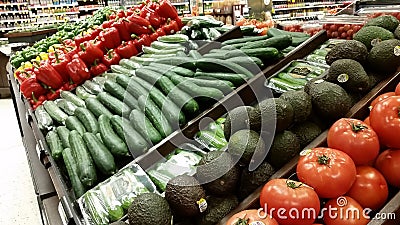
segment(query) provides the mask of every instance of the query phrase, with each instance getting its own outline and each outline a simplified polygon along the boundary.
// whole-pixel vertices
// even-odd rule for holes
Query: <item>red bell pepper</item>
[[[156,32],[159,37],[167,35],[166,34],[166,33],[162,27],[161,27],[157,29]]]
[[[55,70],[60,74],[64,82],[68,82],[69,81],[69,77],[67,72],[66,71],[66,67],[67,65],[70,61],[71,60],[68,55],[64,54],[59,54],[56,50],[54,53],[55,58],[54,59],[50,61]]]
[[[102,50],[103,54],[107,52],[103,42],[99,40],[98,41],[99,37],[96,37],[92,42],[94,45],[95,46],[101,50]]]
[[[27,68],[23,71],[17,71],[16,70],[15,75],[18,80],[20,84],[21,83],[27,79],[31,77],[35,78],[36,76],[32,69],[28,68]]]
[[[163,27],[164,31],[165,31],[166,35],[173,34],[174,34],[180,30],[178,23],[174,20],[168,20],[167,24]]]
[[[140,13],[140,17],[144,18],[149,21],[152,27],[156,29],[161,25],[161,19],[159,15],[153,10],[146,6],[147,7],[142,8],[142,9]]]
[[[53,91],[55,90],[50,89],[50,90],[49,94],[48,92],[46,96],[47,100],[54,100],[60,97],[60,89]]]
[[[102,41],[105,48],[108,49],[113,49],[120,45],[121,43],[121,38],[120,38],[118,30],[114,27],[110,27],[110,28],[104,30],[100,32],[99,36],[101,41]]]
[[[131,34],[139,35],[144,34],[150,34],[152,30],[147,27],[142,26],[132,22],[128,24],[128,29]]]
[[[149,35],[145,34],[142,34],[144,35],[141,35],[139,41],[138,40],[138,45],[143,46],[150,46],[152,42],[152,41]]]
[[[135,45],[133,41],[127,41],[129,42],[124,42],[118,47],[115,50],[118,55],[120,55],[121,58],[129,58],[133,56],[138,54],[138,50],[137,50]]]
[[[119,10],[117,14],[117,18],[125,18],[126,16],[126,14],[124,10]]]
[[[128,25],[130,22],[129,20],[125,19],[120,19],[111,26],[117,29],[119,33],[119,35],[122,41],[127,41],[131,40],[131,38],[130,33],[128,29]]]
[[[152,41],[156,41],[158,38],[159,37],[157,33],[155,32],[149,35],[151,40]]]
[[[90,73],[93,77],[96,76],[100,75],[107,71],[108,69],[106,65],[102,63],[98,63],[98,60],[95,60],[94,64],[91,67],[89,71]]]
[[[149,3],[148,2],[147,7],[148,7],[153,10],[156,10],[159,6],[158,1],[153,1]]]
[[[115,65],[118,64],[121,59],[121,57],[113,50],[115,49],[112,49],[108,51],[106,55],[104,55],[102,59],[102,63],[109,68],[110,68],[111,65]]]
[[[149,26],[151,26],[150,22],[147,20],[137,15],[134,14],[128,17],[126,18],[133,23],[134,23],[141,26],[149,28]]]
[[[108,21],[104,21],[102,25],[101,26],[102,29],[106,29],[111,27],[114,22],[114,20],[110,20]]]
[[[91,40],[91,36],[87,34],[83,34],[83,32],[81,33],[77,36],[74,39],[76,47],[77,46],[78,46],[82,43],[86,41],[87,41]]]
[[[178,17],[178,13],[176,9],[169,1],[170,0],[162,0],[159,6],[156,10],[157,12],[161,17],[174,19]]]
[[[30,77],[23,81],[20,86],[20,89],[22,93],[26,98],[30,100],[43,95],[46,94],[47,90],[42,86],[40,84],[36,79],[37,78]]]
[[[104,54],[102,50],[91,41],[87,41],[85,42],[80,44],[80,50],[78,54],[81,59],[88,65],[90,65],[97,59],[101,59],[103,55]]]
[[[76,84],[79,84],[86,80],[90,79],[90,74],[88,69],[84,62],[78,57],[76,56],[66,65],[67,72],[72,81]]]
[[[36,79],[41,82],[50,87],[53,89],[57,89],[61,87],[62,86],[64,82],[62,76],[52,67],[48,61],[42,64],[41,64],[39,68],[37,68]]]

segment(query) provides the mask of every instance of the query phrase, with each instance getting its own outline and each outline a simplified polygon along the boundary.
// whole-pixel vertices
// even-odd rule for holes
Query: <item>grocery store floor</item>
[[[39,208],[36,198],[28,164],[17,121],[12,100],[10,99],[0,99],[0,138],[1,142],[0,147],[0,224],[33,225],[37,225],[41,224]]]

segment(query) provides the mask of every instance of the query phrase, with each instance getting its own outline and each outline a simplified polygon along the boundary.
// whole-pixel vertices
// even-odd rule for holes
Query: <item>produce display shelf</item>
[[[177,6],[184,5],[188,5],[189,3],[189,1],[184,1],[186,2],[180,2],[170,3],[173,5]]]
[[[30,19],[14,19],[10,20],[1,20],[0,23],[10,23],[19,22],[17,23],[24,22],[28,22],[32,20]]]
[[[23,3],[0,3],[0,6],[16,6],[23,5],[27,5],[30,3],[26,2],[21,2]]]
[[[22,10],[18,11],[0,11],[0,14],[26,14],[30,12],[29,10]]]
[[[78,4],[77,3],[74,3],[70,4],[60,4],[56,5],[52,4],[48,5],[40,5],[28,6],[32,9],[50,8],[56,8],[71,7],[78,6]]]
[[[70,15],[79,14],[79,12],[77,11],[75,12],[65,12],[53,13],[49,14],[51,13],[42,13],[34,15],[32,16],[35,17],[46,17],[58,15]]]
[[[36,35],[40,35],[49,33],[53,33],[57,31],[57,29],[45,29],[47,30],[42,30],[31,32],[22,32],[10,33],[3,35],[8,38],[23,37],[27,37]]]
[[[299,7],[295,7],[279,8],[275,8],[274,11],[286,11],[302,9],[318,8],[335,7],[344,5],[342,4],[329,4],[321,5],[317,4],[313,5],[315,4],[306,6]]]

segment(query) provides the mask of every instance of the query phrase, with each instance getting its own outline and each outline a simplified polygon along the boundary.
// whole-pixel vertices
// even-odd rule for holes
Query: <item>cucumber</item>
[[[272,78],[271,78],[269,82],[269,86],[275,87],[280,89],[284,91],[296,90],[300,90],[300,89],[304,88],[304,85],[300,85],[291,83],[286,81],[279,78],[274,78],[276,77]]]
[[[194,76],[194,72],[191,70],[178,66],[172,66],[164,64],[155,63],[151,63],[146,69],[148,69],[152,70],[156,72],[165,71],[170,71],[182,76],[188,77],[192,77]]]
[[[178,51],[176,54],[176,56],[181,57],[187,57],[186,53],[182,51]]]
[[[105,81],[107,80],[106,78],[101,76],[96,76],[98,77],[94,77],[93,76],[92,81],[99,85],[103,88],[104,86]]]
[[[108,92],[102,92],[97,95],[97,99],[116,115],[126,116],[130,114],[131,109],[123,102],[107,93]]]
[[[240,49],[258,49],[262,48],[273,47],[279,50],[282,50],[288,47],[292,44],[292,37],[288,35],[280,35],[282,36],[278,36],[272,37],[268,39],[254,42],[248,43]]]
[[[176,86],[192,96],[193,97],[205,97],[209,99],[217,100],[221,99],[225,96],[224,95],[220,90],[213,88],[205,87],[201,87],[179,75],[173,74],[170,79]]]
[[[186,78],[190,81],[199,86],[204,87],[208,87],[215,88],[221,91],[225,94],[227,94],[233,91],[234,89],[234,85],[232,82],[223,80],[219,80],[215,79],[216,80],[210,80],[194,78]]]
[[[94,134],[98,133],[99,129],[96,117],[93,114],[93,113],[86,108],[80,107],[78,107],[75,111],[75,115],[82,123],[85,127],[87,131],[92,133]]]
[[[46,111],[43,106],[44,105],[41,105],[37,107],[35,111],[35,115],[38,125],[39,129],[44,130],[44,129],[48,130],[51,129],[52,125],[53,125],[53,121],[51,117]]]
[[[148,150],[149,146],[146,140],[131,126],[130,121],[125,118],[121,117],[117,115],[114,115],[111,119],[111,123],[114,128],[117,127],[120,129],[122,128],[122,133],[120,137],[124,139],[132,155],[132,156],[136,157],[144,153]]]
[[[214,122],[212,122],[207,126],[207,130],[210,131],[218,137],[222,139],[226,139],[225,138],[223,127],[221,124],[217,124],[219,123],[212,121]]]
[[[241,48],[247,44],[248,43],[237,43],[239,44],[226,45],[221,47],[222,50],[237,50]]]
[[[103,143],[104,145],[103,139],[102,141],[101,135],[102,134],[98,133],[96,135],[99,141]]]
[[[155,48],[144,46],[143,45],[142,50],[145,54],[175,54],[180,51],[185,51],[185,47],[182,46],[181,48],[168,49],[164,49],[160,50]]]
[[[291,46],[290,46],[286,48],[281,51],[283,53],[289,53],[295,49],[295,47]]]
[[[133,79],[131,79],[127,88],[126,88],[128,93],[129,92],[134,98],[138,99],[140,96],[145,95],[147,96],[148,95],[148,91],[139,83],[137,82]]]
[[[132,110],[129,117],[130,123],[134,129],[138,131],[141,135],[143,137],[150,143],[156,144],[157,143],[161,141],[162,139],[161,135],[146,116],[140,111],[136,109]]]
[[[152,42],[150,46],[153,48],[161,50],[164,49],[173,49],[182,48],[183,46],[179,44],[166,43],[158,41],[153,41],[155,42]]]
[[[116,81],[116,76],[120,73],[116,73],[109,72],[105,73],[103,75],[101,75],[107,79],[114,81]]]
[[[132,73],[132,70],[126,68],[120,65],[111,65],[111,71],[114,73],[118,73],[123,74],[127,76],[131,76],[135,74]]]
[[[158,37],[157,41],[163,42],[166,43],[181,43],[189,41],[189,37],[185,35],[181,34],[174,34],[172,35],[162,36]]]
[[[78,176],[81,181],[86,187],[90,187],[94,185],[95,184],[97,180],[97,176],[95,168],[93,161],[81,136],[76,130],[72,130],[70,133],[69,138],[70,145],[71,147],[72,153],[75,157],[76,161]]]
[[[307,84],[308,80],[303,78],[296,78],[294,77],[290,74],[283,72],[282,72],[278,74],[278,78],[282,79],[294,84],[301,85],[305,86]]]
[[[91,94],[85,90],[82,86],[77,86],[75,90],[77,96],[83,100],[86,100],[88,98],[95,98],[96,96]]]
[[[114,156],[129,156],[129,151],[125,143],[113,130],[111,126],[110,119],[110,118],[104,115],[101,115],[98,120],[99,124],[99,128],[101,136],[103,142],[108,148]]]
[[[292,37],[292,38],[296,37],[300,38],[309,37],[311,36],[305,33],[299,32],[291,32],[282,30],[275,28],[269,28],[267,34],[268,36],[273,37],[283,35],[288,35]]]
[[[190,50],[188,54],[189,56],[190,57],[196,60],[202,58],[202,55],[196,50]]]
[[[125,103],[126,105],[132,109],[135,108],[137,108],[137,100],[119,84],[110,80],[107,80],[104,84],[104,90]]]
[[[110,117],[113,115],[100,101],[95,98],[89,98],[85,100],[86,108],[91,111],[96,118],[97,118],[101,115],[105,115],[109,117]]]
[[[56,160],[59,160],[62,156],[63,146],[61,141],[56,131],[52,130],[47,133],[45,138],[47,143],[49,147],[51,156]]]
[[[78,107],[85,107],[85,102],[80,98],[76,95],[69,91],[63,91],[63,89],[60,93],[61,98],[65,99],[71,102],[77,106]]]
[[[209,58],[226,59],[232,58],[234,57],[245,56],[245,54],[240,50],[228,50],[214,49],[210,51],[211,52],[202,56],[205,58]]]
[[[177,55],[175,54],[144,54],[140,56],[143,58],[152,58],[154,60],[158,58],[165,58],[174,57]]]
[[[112,128],[117,135],[126,143],[125,135],[124,130],[124,128],[121,121],[114,118],[114,116],[116,116],[119,118],[123,118],[117,115],[113,115],[111,118],[110,116],[110,121]]]
[[[227,60],[227,61],[235,63],[244,67],[245,68],[250,70],[250,68],[254,67],[256,64],[259,68],[263,68],[264,67],[264,63],[259,58],[255,57],[243,56],[239,56],[241,57],[235,57],[228,59]]]
[[[247,55],[251,57],[255,57],[260,59],[264,61],[265,62],[271,61],[279,59],[282,55],[280,53],[276,48],[270,47],[265,47],[267,48],[249,49],[242,49],[243,52]]]
[[[94,82],[90,80],[86,80],[82,85],[85,89],[85,90],[91,94],[96,95],[103,91],[101,87],[101,86]]]
[[[196,136],[196,140],[208,148],[219,150],[226,146],[229,143],[224,139],[217,136],[217,135],[210,131],[199,131]]]
[[[151,98],[144,96],[140,96],[138,99],[138,104],[141,111],[145,113],[146,117],[151,121],[154,126],[159,132],[163,138],[168,136],[168,135],[172,133],[172,128],[169,123],[165,116],[163,115],[161,111],[157,106],[151,99]]]
[[[83,139],[92,158],[94,162],[94,163],[99,170],[99,171],[105,175],[111,175],[115,173],[117,168],[116,167],[113,155],[111,153],[103,143],[98,139],[96,135],[92,133],[87,132],[83,134]]]
[[[151,98],[163,113],[168,120],[171,125],[172,125],[173,129],[177,129],[179,127],[179,123],[181,125],[186,123],[185,117],[183,113],[181,111],[171,99],[166,97],[161,91],[146,81],[138,77],[135,77],[131,79],[133,79],[137,82],[139,83],[148,91]]]
[[[63,150],[62,155],[63,159],[68,175],[70,182],[76,198],[77,199],[81,196],[86,192],[86,189],[79,178],[77,165],[78,163],[73,155],[73,151],[69,148],[67,148]]]
[[[70,130],[76,130],[79,134],[83,135],[84,132],[86,132],[86,130],[84,126],[80,120],[75,116],[70,116],[66,119],[65,123],[66,127]]]
[[[222,42],[223,45],[229,45],[243,43],[249,42],[253,42],[263,40],[265,40],[271,37],[267,35],[263,35],[265,36],[246,37],[240,38],[227,40],[227,41]]]
[[[210,72],[225,72],[230,73],[230,72],[242,74],[249,78],[253,77],[253,74],[245,68],[235,63],[229,62],[224,60],[207,58],[203,58],[196,61],[196,67],[201,70],[203,71]]]
[[[78,106],[77,106],[73,103],[65,99],[57,99],[55,101],[58,107],[67,114],[70,115],[74,115],[74,113],[76,109]]]
[[[293,37],[291,46],[296,47],[298,46],[309,39],[309,37]]]
[[[156,60],[155,58],[149,58],[134,56],[132,56],[129,60],[133,61],[134,62],[138,63],[143,66],[148,65]]]
[[[54,101],[45,101],[43,104],[44,108],[48,114],[49,114],[52,119],[59,123],[64,124],[65,121],[68,117],[68,115],[61,110],[56,104]]]
[[[121,74],[117,74],[116,77],[116,82],[124,88],[126,89],[128,87],[131,77]]]
[[[178,88],[168,78],[150,70],[144,69],[137,69],[137,76],[143,79],[152,84],[155,84],[159,89],[163,91],[165,95],[173,101],[179,107],[183,107],[184,111],[190,114],[194,114],[198,112],[199,106],[195,100],[189,95]]]
[[[204,79],[204,78],[208,79],[212,79],[223,80],[228,81],[232,83],[237,87],[241,85],[246,82],[247,77],[241,74],[229,73],[220,73],[214,72],[216,73],[208,72],[196,72],[195,77],[195,78]]]
[[[65,126],[60,126],[56,128],[57,133],[61,141],[62,145],[64,149],[66,148],[70,148],[69,139],[68,140],[69,136],[69,132],[70,133],[69,129]]]
[[[177,56],[175,57],[163,58],[154,60],[155,63],[157,63],[169,65],[178,66],[192,70],[194,70],[196,69],[195,62],[196,61],[191,58],[187,57],[181,57]]]
[[[128,59],[121,59],[119,63],[119,65],[129,70],[135,70],[141,67],[142,66],[138,63],[132,61]]]

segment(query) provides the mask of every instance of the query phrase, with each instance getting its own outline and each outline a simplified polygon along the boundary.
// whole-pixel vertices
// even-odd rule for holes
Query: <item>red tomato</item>
[[[245,210],[235,214],[227,221],[225,225],[234,225],[238,224],[238,220],[247,221],[247,224],[251,224],[253,222],[261,222],[266,225],[279,225],[277,221],[269,216],[270,215],[265,214],[265,212],[254,209],[252,210]]]
[[[343,33],[344,31],[344,27],[339,27],[338,30],[339,33]]]
[[[364,121],[364,123],[365,123],[370,126],[370,121],[368,116]]]
[[[371,105],[372,107],[376,105],[376,103],[377,103],[391,96],[397,95],[394,93],[396,92],[388,92],[380,95],[371,102]]]
[[[380,148],[379,141],[378,137],[374,130],[368,125],[362,121],[356,119],[352,119],[342,118],[335,122],[329,130],[327,139],[328,147],[331,148],[343,151],[350,156],[356,165],[367,165],[372,162],[378,156]]]
[[[346,39],[347,38],[347,34],[348,33],[345,32],[341,33],[340,37],[343,39]]]
[[[348,32],[346,31],[350,30],[351,26],[352,25],[347,24],[345,25],[344,26],[344,31]]]
[[[331,33],[333,34],[331,34],[333,38],[335,38],[339,37],[339,33],[335,31],[333,32]]]
[[[356,180],[353,185],[349,191],[346,195],[353,198],[355,200],[364,208],[369,208],[373,210],[376,210],[382,207],[385,203],[388,197],[388,186],[386,181],[383,175],[379,171],[372,167],[368,166],[361,166],[357,167],[357,171]],[[372,194],[365,194],[367,193],[374,193]]]
[[[400,95],[400,83],[396,86],[395,93],[396,95]]]
[[[332,32],[329,30],[327,30],[327,35],[328,37],[332,37]]]
[[[392,150],[388,149],[390,150],[386,150],[379,155],[376,161],[375,166],[383,175],[386,179],[386,180],[389,184],[398,188],[400,188],[400,172],[399,174],[400,168],[400,150]]]
[[[347,196],[339,197],[334,199],[330,199],[325,205],[325,209],[323,213],[324,217],[323,219],[325,225],[367,225],[369,221],[368,215],[365,215],[369,212],[363,209],[361,205],[355,200]]]
[[[349,36],[345,39],[348,40],[352,40],[352,36]]]
[[[347,31],[347,35],[351,37],[352,37],[352,36],[354,33],[353,29],[351,29]]]
[[[264,211],[272,215],[273,218],[281,225],[312,225],[319,213],[320,209],[320,202],[317,193],[310,187],[299,182],[285,179],[274,179],[265,184],[260,194],[260,204],[264,209]]]
[[[300,181],[309,185],[314,188],[319,197],[324,198],[336,198],[346,193],[350,189],[356,178],[356,167],[352,159],[344,152],[330,148],[315,148],[310,150],[305,150],[305,155],[300,157],[296,170],[298,178]]]
[[[296,32],[296,29],[294,28],[290,28],[290,30],[288,31],[292,32]]]
[[[361,26],[359,25],[354,25],[353,28],[354,33],[358,32],[361,28]]]
[[[338,25],[332,24],[333,25],[330,25],[329,29],[332,33],[333,32],[338,30]]]
[[[400,121],[399,114],[400,100],[400,96],[391,96],[376,104],[372,109],[370,115],[370,121],[371,125],[374,130],[378,135],[380,143],[385,146],[391,148],[400,148],[400,140],[399,136],[400,132]]]

